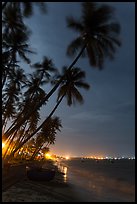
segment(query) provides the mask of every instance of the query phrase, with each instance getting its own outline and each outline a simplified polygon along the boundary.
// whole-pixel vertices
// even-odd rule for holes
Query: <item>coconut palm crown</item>
[[[67,49],[67,54],[68,56],[72,56],[76,54],[78,50],[79,50],[84,46],[85,46],[84,53],[83,51],[83,56],[87,55],[89,59],[90,65],[94,67],[98,67],[99,69],[103,68],[104,60],[107,57],[113,60],[117,47],[121,45],[121,43],[119,37],[120,31],[120,27],[119,23],[115,22],[112,18],[114,15],[114,10],[111,6],[105,5],[104,4],[100,6],[99,7],[98,3],[92,2],[83,2],[82,5],[82,15],[80,20],[76,19],[71,16],[72,17],[67,17],[67,26],[72,29],[79,33],[78,37],[75,38],[69,45]]]

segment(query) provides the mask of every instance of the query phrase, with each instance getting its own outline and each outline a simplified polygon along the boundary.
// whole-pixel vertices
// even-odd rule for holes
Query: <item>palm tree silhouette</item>
[[[71,70],[78,60],[82,55],[84,53],[89,56],[90,64],[96,67],[101,68],[103,67],[104,60],[108,57],[113,59],[116,49],[117,46],[120,46],[120,42],[118,38],[118,34],[120,33],[120,26],[118,23],[114,22],[112,23],[111,21],[114,15],[113,10],[113,8],[109,6],[103,5],[99,7],[97,3],[93,2],[83,2],[82,5],[82,16],[80,21],[76,21],[74,18],[70,17],[68,19],[68,26],[78,31],[79,31],[80,35],[74,40],[68,48],[68,54],[71,55],[75,53],[74,51],[80,49],[81,46],[81,48],[80,52],[79,52],[74,60],[68,68],[68,73],[70,69]],[[18,125],[16,125],[11,129],[4,134],[7,135],[7,136],[11,134],[19,127],[23,124],[25,120],[45,102],[49,99],[51,95],[55,92],[60,85],[64,79],[64,76],[62,76],[50,91],[43,99],[39,104],[30,110]],[[75,45],[75,50],[74,48]]]
[[[107,5],[103,5],[99,6],[97,3],[93,2],[83,2],[82,5],[83,12],[80,20],[74,19],[72,16],[67,18],[67,23],[68,27],[72,29],[78,33],[79,35],[77,38],[72,41],[68,47],[67,52],[68,56],[74,56],[78,51],[82,49],[83,51],[84,56],[88,56],[89,60],[90,63],[92,67],[103,68],[104,60],[104,59],[108,57],[111,59],[113,59],[117,47],[121,45],[119,38],[120,28],[120,27],[119,23],[111,21],[113,20],[112,18],[114,14],[114,9],[111,7]]]
[[[53,118],[51,117],[48,121],[48,122],[44,124],[44,125],[39,133],[37,133],[36,140],[36,148],[31,157],[30,160],[34,159],[36,155],[42,148],[42,147],[46,145],[46,148],[49,148],[49,145],[56,143],[55,142],[57,130],[60,131],[60,127],[62,127],[61,122],[59,118],[60,117],[53,117]]]
[[[85,82],[83,80],[85,77],[85,72],[80,70],[80,68],[76,67],[68,71],[66,66],[64,66],[62,72],[64,73],[61,75],[65,76],[64,79],[60,85],[58,92],[58,96],[57,101],[61,100],[59,99],[65,96],[67,100],[67,105],[71,106],[71,105],[76,103],[77,102],[81,103],[81,105],[84,101],[84,100],[78,89],[79,88],[83,88],[88,90],[90,86]]]
[[[49,57],[44,56],[42,62],[40,63],[36,63],[30,66],[36,69],[36,73],[40,78],[41,81],[44,77],[45,81],[45,82],[49,82],[51,79],[51,73],[57,74],[55,73],[57,73],[57,69],[54,64],[52,59],[47,58]]]
[[[7,34],[12,33],[16,31],[21,31],[23,28],[23,31],[26,27],[26,26],[23,21],[22,15],[21,15],[19,7],[14,5],[15,4],[8,4],[4,10],[2,14],[3,31],[3,33]]]
[[[29,29],[28,28],[24,23],[20,11],[19,7],[15,4],[9,4],[4,10],[2,18],[3,26],[2,38],[3,52],[9,52],[11,56],[10,60],[9,65],[14,62],[15,64],[17,61],[16,56],[17,54],[24,60],[28,63],[30,63],[30,59],[26,56],[26,53],[35,53],[31,51],[28,44],[27,43],[29,39],[30,33]]]
[[[3,45],[6,51],[9,51],[11,56],[10,63],[7,65],[10,66],[12,62],[13,63],[16,64],[17,62],[17,55],[18,53],[19,57],[29,64],[30,63],[30,59],[25,55],[27,54],[34,53],[30,48],[28,44],[27,44],[29,33],[30,32],[24,31],[16,31],[16,32],[8,34],[9,35],[3,34]]]
[[[39,6],[39,7],[42,12],[43,13],[47,13],[47,7],[45,3],[46,2],[4,2],[2,5],[2,10],[5,10],[5,6],[6,8],[8,3],[8,6],[15,6],[19,8],[20,10],[21,15],[25,17],[29,17],[33,15],[33,10],[34,12],[33,6],[35,5]]]
[[[23,69],[14,67],[12,70],[7,68],[7,72],[5,72],[5,74],[7,73],[7,76],[5,75],[7,79],[7,84],[5,85],[2,97],[3,99],[2,107],[3,113],[3,117],[8,119],[6,112],[8,110],[12,112],[12,110],[16,108],[17,111],[17,107],[19,100],[19,96],[20,98],[22,84],[25,83],[26,79],[26,76]],[[5,120],[4,118],[3,123]]]
[[[14,2],[14,4],[16,4],[20,9],[21,13],[24,17],[28,17],[27,18],[32,16],[34,12],[34,6],[38,6],[39,7],[41,12],[45,14],[47,13],[47,6],[45,2]]]
[[[78,89],[79,88],[89,89],[89,85],[85,82],[84,81],[85,76],[85,72],[80,70],[80,68],[78,68],[72,67],[74,68],[68,71],[66,67],[63,67],[63,71],[64,81],[63,80],[61,85],[60,83],[59,93],[58,94],[57,102],[55,106],[51,112],[48,116],[42,123],[32,134],[28,135],[26,139],[18,146],[16,148],[12,153],[11,156],[11,158],[18,149],[19,149],[31,138],[44,126],[48,123],[49,120],[53,115],[59,105],[65,96],[67,99],[67,103],[69,106],[76,102],[83,103],[83,98]],[[62,75],[58,76],[61,77]],[[56,83],[58,83],[57,81]]]
[[[2,17],[3,28],[2,29],[2,87],[4,87],[7,77],[13,72],[15,67],[18,68],[21,66],[17,65],[17,55],[19,56],[29,63],[30,63],[30,59],[25,54],[32,53],[27,42],[29,38],[30,33],[27,28],[25,24],[23,23],[19,8],[14,6],[11,4],[9,4],[4,11]]]
[[[44,56],[43,59],[44,60],[40,63],[36,63],[32,65],[31,66],[31,67],[36,69],[36,71],[32,74],[34,75],[28,75],[30,76],[30,80],[26,81],[25,85],[22,87],[27,87],[28,89],[24,94],[25,98],[26,97],[25,101],[26,107],[23,108],[25,109],[20,109],[20,113],[13,123],[12,124],[8,129],[7,131],[12,128],[15,124],[17,121],[17,124],[21,121],[23,117],[21,116],[23,115],[27,115],[29,108],[29,104],[31,105],[30,110],[38,104],[44,98],[46,94],[43,92],[45,91],[40,88],[40,85],[43,85],[51,81],[52,75],[51,77],[51,73],[57,73],[57,70],[54,65],[52,59],[47,58],[49,57]],[[38,96],[39,92],[41,92],[41,98],[39,94],[39,99],[37,104],[36,101],[36,100],[33,99],[33,96],[36,95]],[[30,104],[30,101],[32,101],[32,98],[34,102],[35,101],[35,104]],[[26,117],[26,119],[30,119],[28,118]],[[43,105],[45,103],[44,101]],[[30,117],[32,116],[31,114]],[[25,111],[25,114],[24,113]]]

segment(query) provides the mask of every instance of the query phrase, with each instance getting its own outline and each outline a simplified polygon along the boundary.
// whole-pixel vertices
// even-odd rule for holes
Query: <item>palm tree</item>
[[[5,83],[10,75],[11,78],[11,76],[15,78],[14,75],[14,68],[17,67],[17,63],[18,57],[20,57],[28,63],[30,63],[30,59],[26,56],[26,53],[34,53],[29,48],[29,44],[28,46],[27,42],[29,38],[30,32],[26,26],[23,21],[23,16],[29,17],[31,15],[33,10],[32,5],[35,3],[35,4],[40,6],[40,7],[43,12],[47,12],[46,11],[45,3],[42,2],[30,2],[26,4],[25,2],[11,2],[6,3],[8,2],[2,4],[2,9],[5,8],[3,11],[2,16],[2,24],[3,22],[2,35],[3,38],[2,47],[2,87],[4,87]],[[6,115],[10,115],[10,110],[9,110]],[[13,104],[13,102],[10,107],[10,109]],[[41,96],[39,97],[42,97],[42,93]],[[19,74],[18,77],[20,77]],[[20,80],[20,78],[17,79]]]
[[[25,105],[26,103],[26,108],[24,107],[16,119],[13,123],[8,129],[7,131],[9,131],[15,124],[17,121],[17,125],[19,129],[18,122],[19,124],[23,117],[21,116],[24,115],[24,110],[26,113],[27,116],[27,114],[29,109],[28,107],[29,103],[31,105],[30,110],[34,107],[37,106],[38,103],[42,101],[46,94],[44,92],[39,86],[47,83],[50,81],[51,81],[51,73],[57,73],[57,70],[54,65],[52,60],[46,57],[44,57],[42,62],[40,63],[36,63],[30,66],[36,69],[36,72],[33,73],[33,75],[28,75],[30,76],[30,80],[28,81],[26,81],[25,85],[22,87],[28,87],[28,89],[24,94],[24,95],[26,98]],[[36,102],[37,101],[32,98],[36,95],[39,96],[39,99],[37,104]],[[32,106],[30,103],[31,100],[34,100],[35,102],[36,103]],[[28,120],[31,115],[28,117],[24,117]],[[41,94],[41,100],[40,97],[40,92]],[[43,105],[45,102],[42,104]],[[24,121],[25,123],[25,120]]]
[[[8,81],[3,92],[3,105],[2,103],[3,111],[3,117],[9,118],[7,114],[9,113],[10,115],[10,109],[12,114],[12,110],[16,108],[13,107],[17,106],[17,105],[16,101],[17,103],[19,100],[19,95],[21,91],[21,87],[23,82],[24,84],[26,80],[26,76],[23,69],[19,68],[13,68],[13,70],[9,72],[8,70],[7,72],[8,76],[6,76],[8,79]]]
[[[2,89],[3,89],[6,83],[7,78],[10,77],[11,77],[11,75],[13,67],[11,63],[10,66],[8,66],[10,58],[10,54],[8,50],[7,52],[3,52],[2,55]]]
[[[88,90],[89,89],[89,85],[82,80],[85,78],[85,72],[80,70],[80,68],[76,67],[72,69],[68,72],[67,69],[68,68],[64,66],[63,69],[63,74],[65,77],[61,84],[59,88],[57,101],[59,101],[62,96],[65,96],[67,99],[67,104],[70,106],[75,103],[78,102],[82,104],[84,102],[83,98],[78,89],[79,88],[83,88]]]
[[[35,53],[31,50],[30,49],[28,44],[27,43],[29,34],[30,33],[26,31],[28,30],[24,31],[17,31],[13,33],[11,33],[8,35],[3,34],[3,45],[5,49],[5,50],[10,52],[11,58],[9,65],[12,63],[16,64],[17,62],[17,55],[18,53],[19,57],[29,64],[30,64],[30,59],[26,56],[26,52],[28,54],[32,53],[30,54]]]
[[[25,16],[23,17],[28,17],[32,16],[33,12],[33,8],[34,4],[38,6],[39,6],[39,7],[42,12],[43,13],[47,13],[47,8],[45,2],[9,2],[4,2],[2,5],[2,9],[3,11],[6,6],[7,8],[7,3],[8,3],[9,6],[9,3],[11,7],[12,5],[20,8],[21,15]]]
[[[3,31],[3,33],[7,34],[12,33],[16,31],[21,31],[23,28],[23,31],[26,27],[24,23],[23,22],[22,15],[21,15],[19,7],[14,5],[15,4],[8,4],[4,10],[2,14]]]
[[[22,87],[22,88],[26,88],[27,86],[27,90],[24,92],[24,96],[25,98],[21,104],[20,103],[19,113],[14,121],[8,129],[7,131],[11,128],[17,123],[17,124],[24,118],[28,111],[30,109],[38,104],[43,98],[46,94],[45,92],[40,86],[48,82],[46,81],[48,80],[42,80],[41,76],[37,76],[39,75],[35,72],[33,74],[29,74],[30,79],[25,81],[23,86]],[[29,118],[33,118],[33,115],[36,113],[34,113],[26,120],[32,120]],[[37,114],[37,111],[40,109],[37,109],[36,112]],[[19,129],[19,126],[18,127]]]
[[[34,53],[29,49],[29,45],[27,43],[28,40],[30,35],[30,32],[26,25],[24,24],[21,13],[19,7],[14,3],[12,3],[5,7],[2,17],[3,27],[2,29],[3,51],[7,51],[10,53],[11,57],[9,64],[13,62],[16,63],[16,57],[17,53],[18,53],[20,57],[28,63],[30,63],[30,60],[26,57],[25,53]]]
[[[10,80],[13,81],[11,82],[15,84],[16,88],[20,91],[22,87],[23,84],[26,83],[27,78],[23,69],[19,67],[15,68],[12,70],[12,72],[10,76]]]
[[[82,49],[84,48],[83,52],[85,52],[84,55],[88,55],[89,61],[92,67],[97,67],[101,69],[102,68],[104,63],[104,59],[108,57],[111,59],[113,59],[117,46],[120,46],[121,44],[119,39],[120,27],[119,23],[115,22],[114,23],[112,18],[114,15],[114,9],[111,7],[107,5],[103,5],[99,6],[97,3],[93,2],[83,2],[82,4],[83,14],[80,20],[75,19],[72,17],[68,17],[67,20],[67,26],[77,32],[79,36],[71,42],[69,46],[68,45],[67,54],[70,56],[74,56],[77,52],[77,51]]]
[[[90,64],[96,67],[101,68],[102,68],[104,61],[107,57],[113,58],[114,55],[116,50],[116,46],[120,46],[119,36],[118,35],[120,32],[120,26],[117,22],[111,23],[110,20],[111,22],[113,15],[114,17],[113,9],[112,7],[104,5],[100,6],[96,3],[94,2],[83,2],[82,5],[82,16],[80,21],[77,21],[73,18],[68,18],[68,26],[78,31],[79,31],[80,35],[71,44],[68,49],[68,54],[71,55],[75,53],[74,51],[82,47],[80,51],[74,60],[68,68],[68,73],[73,67],[81,56],[84,53],[88,55],[90,62]],[[7,136],[11,134],[15,131],[18,126],[21,126],[26,119],[45,102],[46,102],[57,89],[60,85],[64,79],[64,76],[62,76],[50,91],[43,99],[40,103],[27,113],[25,118],[21,120],[17,127],[15,126],[4,134],[8,135]]]
[[[11,82],[7,88],[5,89],[5,93],[3,95],[3,100],[4,100],[2,105],[4,106],[2,106],[3,112],[3,126],[7,117],[7,119],[8,119],[14,115],[15,113],[15,106],[17,101],[18,103],[19,98],[18,100],[19,90],[14,83]]]
[[[67,67],[63,67],[63,71],[64,81],[62,81],[62,84],[60,84],[59,92],[56,105],[55,106],[51,112],[48,116],[43,122],[32,134],[28,135],[26,139],[12,152],[11,157],[13,156],[15,152],[19,149],[31,138],[46,124],[47,124],[50,119],[65,96],[66,96],[67,100],[67,104],[70,106],[74,103],[78,101],[79,103],[83,103],[83,98],[78,89],[79,88],[89,89],[89,85],[85,82],[83,80],[85,77],[85,72],[80,70],[80,68],[74,68],[70,70],[68,73]]]
[[[2,18],[3,27],[2,28],[2,39],[3,37],[2,46],[2,87],[4,87],[7,77],[11,75],[12,72],[14,72],[13,68],[19,68],[20,66],[16,64],[17,60],[17,55],[18,55],[22,58],[29,63],[30,61],[28,57],[26,57],[26,53],[33,53],[29,50],[29,46],[27,43],[30,33],[27,28],[25,24],[23,23],[21,14],[20,13],[19,8],[15,6],[12,5],[14,4],[8,4],[6,8],[3,13]]]
[[[39,75],[40,75],[40,79],[41,81],[44,77],[46,81],[49,82],[51,77],[51,73],[57,73],[57,68],[55,68],[55,64],[54,66],[52,59],[47,58],[49,57],[44,56],[43,59],[44,60],[40,63],[36,63],[32,65],[31,66],[36,69],[36,74]]]
[[[22,81],[23,81],[28,88],[24,93],[23,96],[25,97],[20,102],[16,108],[16,115],[14,111],[14,116],[15,119],[13,123],[16,121],[20,120],[24,117],[28,110],[30,108],[36,105],[45,95],[45,91],[41,88],[38,86],[44,81],[40,81],[37,75],[37,78],[35,74],[35,73],[32,75],[30,75],[30,80],[26,80],[26,77],[24,80],[24,76],[20,69],[16,69],[17,73],[15,74],[13,71],[12,83],[11,83],[8,85],[13,84],[12,92],[9,99],[6,96],[6,101],[3,105],[3,124],[5,121],[5,119],[8,119],[12,116],[10,115],[9,114],[11,108],[11,115],[13,111],[12,111],[11,107],[14,107],[15,105],[13,99],[15,98],[14,95],[17,96],[17,100],[19,95],[17,91],[20,91],[20,85]],[[40,118],[39,110],[37,109],[29,118],[29,119],[25,121],[24,125],[22,125],[22,128],[25,124],[24,133],[25,134],[20,134],[20,127],[15,130],[15,134],[11,134],[6,140],[6,141],[12,138],[11,142],[8,144],[12,145],[12,142],[15,137],[19,137],[18,138],[16,141],[15,146],[22,142],[25,137],[26,139],[26,135],[29,134],[30,134],[37,128],[37,124]],[[8,91],[10,86],[8,86],[7,89]],[[3,139],[5,139],[4,135],[3,134]],[[7,146],[8,149],[9,147],[9,145],[5,145]],[[26,130],[26,124],[28,128]],[[19,81],[16,79],[20,79]],[[6,94],[5,92],[5,94],[4,97]],[[11,100],[12,98],[12,102]],[[10,105],[9,103],[10,101]]]
[[[50,144],[54,144],[55,140],[55,135],[56,137],[57,130],[60,131],[60,127],[62,127],[60,119],[57,117],[52,117],[54,118],[50,118],[47,123],[45,123],[41,130],[37,135],[36,140],[36,148],[32,155],[30,160],[34,159],[37,153],[42,149],[43,145],[47,144],[46,145],[46,148],[48,148]]]
[[[32,16],[34,12],[34,7],[33,9],[34,5],[39,7],[41,12],[45,14],[47,13],[47,7],[45,3],[46,2],[14,2],[15,6],[16,4],[20,9],[21,13],[24,17],[28,17],[27,18]]]

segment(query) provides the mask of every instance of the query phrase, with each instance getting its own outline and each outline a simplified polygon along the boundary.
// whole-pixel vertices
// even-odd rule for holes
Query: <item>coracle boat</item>
[[[38,168],[34,167],[26,167],[26,170],[27,176],[30,180],[39,181],[49,181],[53,179],[54,179],[55,175],[55,170],[51,169]]]

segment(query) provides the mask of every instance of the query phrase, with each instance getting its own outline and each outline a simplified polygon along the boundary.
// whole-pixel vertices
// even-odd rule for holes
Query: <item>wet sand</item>
[[[87,160],[81,161],[83,160],[74,160],[66,161],[64,160],[59,164],[61,169],[65,168],[67,172],[67,175],[65,179],[67,183],[70,183],[73,189],[74,192],[75,190],[75,195],[78,195],[80,200],[86,202],[134,202],[135,200],[135,160],[117,160],[112,163],[106,160],[102,160],[98,162],[94,160],[91,161]]]
[[[73,191],[73,190],[70,185],[65,182],[64,181],[64,175],[59,172],[56,172],[55,177],[53,180],[49,181],[41,181],[41,182],[29,180],[26,176],[22,174],[23,176],[19,181],[15,183],[15,182],[11,185],[5,188],[3,188],[2,197],[2,202],[71,202],[80,201],[76,196]],[[15,178],[15,174],[19,177],[20,173],[18,172],[20,171],[16,171],[14,175]],[[23,168],[21,166],[16,168],[21,169],[23,173]],[[3,179],[3,184],[6,179],[7,178]],[[13,173],[13,169],[12,168],[11,173]],[[53,167],[52,164],[51,167]],[[13,175],[12,178],[13,180]]]

